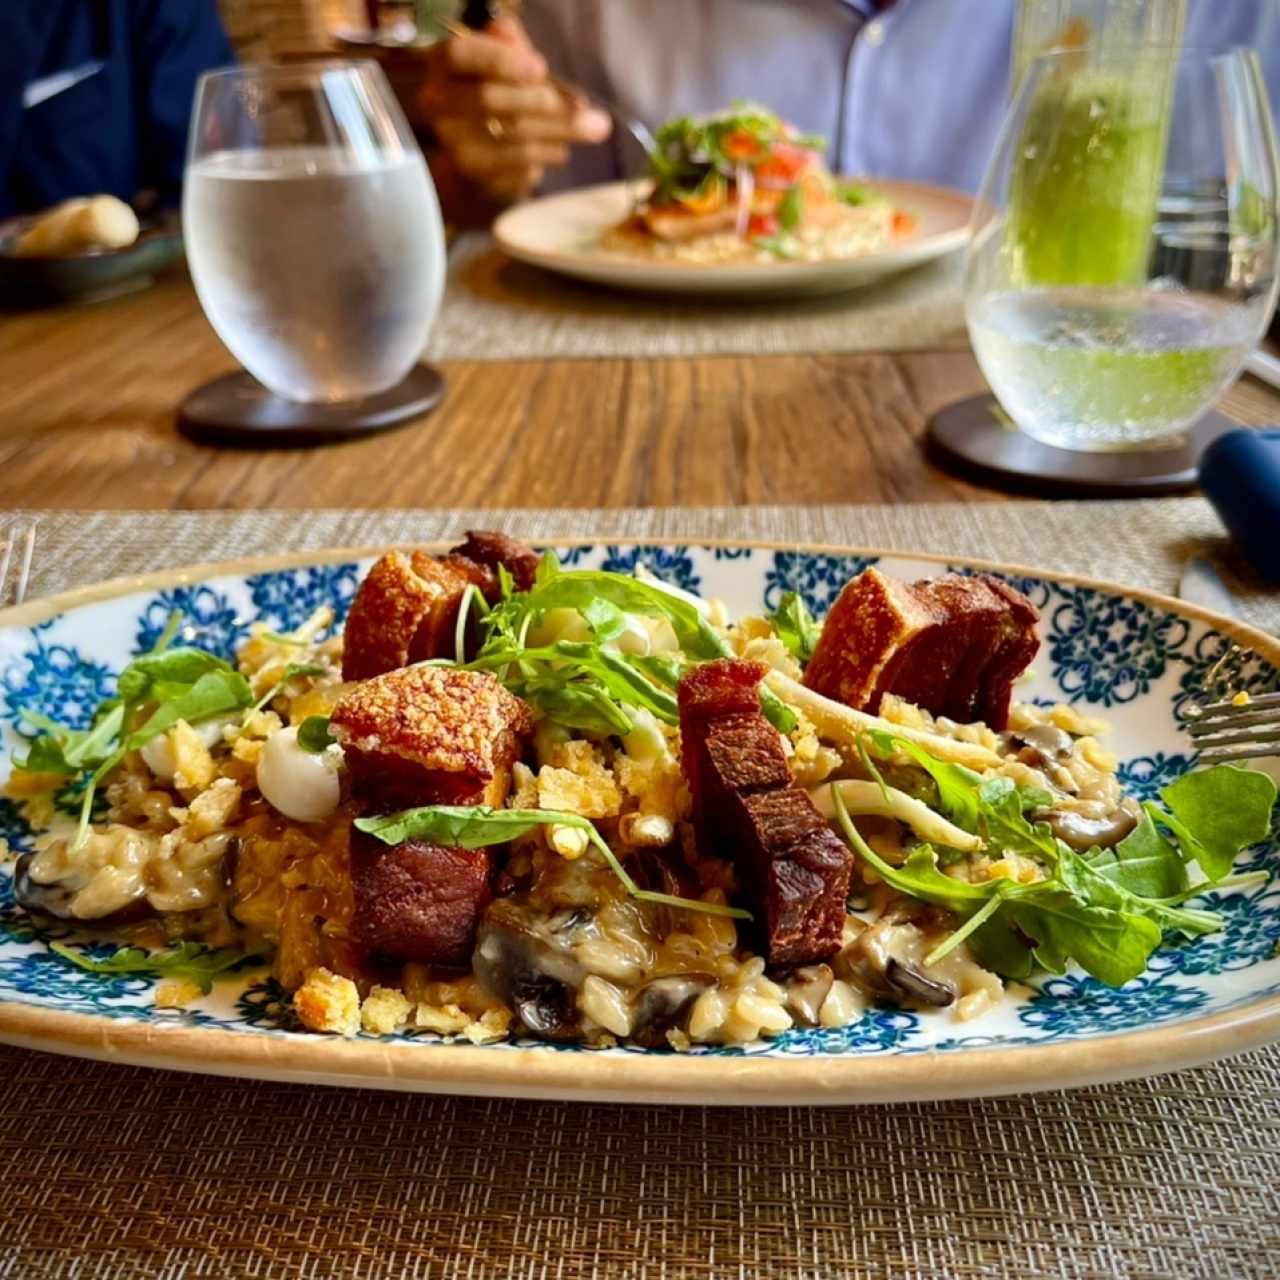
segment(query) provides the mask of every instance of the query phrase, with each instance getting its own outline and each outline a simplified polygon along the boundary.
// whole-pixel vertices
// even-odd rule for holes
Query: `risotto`
[[[999,1003],[1009,983],[1074,962],[1105,982],[1124,983],[1165,938],[1217,929],[1217,918],[1186,901],[1229,869],[1192,886],[1184,867],[1206,820],[1205,788],[1229,787],[1264,832],[1275,786],[1237,769],[1199,771],[1166,790],[1164,810],[1124,796],[1102,723],[1065,706],[1030,705],[1011,696],[1038,643],[1035,609],[1000,580],[953,576],[904,585],[868,569],[846,587],[823,625],[792,595],[771,615],[739,618],[650,577],[565,568],[497,535],[476,534],[446,556],[389,552],[367,575],[343,630],[325,608],[290,635],[255,625],[233,664],[167,641],[134,662],[88,732],[47,727],[15,770],[8,791],[41,826],[70,794],[82,806],[81,828],[47,835],[14,869],[17,898],[29,910],[153,952],[158,1003],[181,1004],[207,988],[198,959],[224,973],[242,957],[267,957],[285,1009],[314,1032],[376,1036],[411,1030],[483,1044],[513,1036],[665,1049],[752,1043],[799,1026],[844,1027],[880,1003],[971,1021]]]

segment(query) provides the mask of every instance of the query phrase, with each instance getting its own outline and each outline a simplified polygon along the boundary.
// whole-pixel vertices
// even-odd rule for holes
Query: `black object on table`
[[[389,390],[354,401],[338,403],[299,403],[274,395],[243,370],[209,382],[191,393],[178,409],[177,428],[183,435],[200,443],[251,448],[307,447],[358,438],[404,425],[436,408],[444,394],[446,380],[438,370],[421,364],[414,367],[404,381]]]
[[[1138,497],[1174,494],[1197,486],[1197,464],[1205,448],[1238,424],[1214,411],[1207,412],[1182,435],[1162,447],[1132,451],[1084,452],[1064,450],[1042,443],[1015,428],[999,411],[993,397],[986,393],[943,408],[928,425],[927,446],[937,462],[991,486],[1053,497]]]

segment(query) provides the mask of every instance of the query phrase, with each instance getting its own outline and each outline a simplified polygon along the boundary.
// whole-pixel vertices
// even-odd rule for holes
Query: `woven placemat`
[[[1280,1251],[1280,1047],[1175,1076],[1031,1097],[929,1105],[754,1112],[450,1099],[200,1078],[0,1048],[0,1276],[413,1276],[499,1277],[520,1280],[578,1277],[867,1276],[1274,1277]],[[558,533],[856,543],[1032,562],[1170,590],[1188,553],[1214,554],[1260,625],[1280,625],[1280,598],[1242,575],[1204,503],[1183,501],[709,511],[54,514],[42,516],[33,584],[41,594],[116,574],[282,549],[434,538],[480,523],[538,538]]]
[[[506,258],[485,234],[463,236],[451,250],[446,295],[426,352],[428,359],[496,360],[530,358],[643,357],[846,352],[954,348],[966,346],[960,290],[961,255],[956,254],[855,291],[823,298],[784,298],[762,301],[647,296],[579,283]]]

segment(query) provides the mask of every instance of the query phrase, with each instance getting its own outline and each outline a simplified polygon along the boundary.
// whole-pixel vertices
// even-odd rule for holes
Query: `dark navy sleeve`
[[[235,59],[218,15],[216,0],[133,0],[133,50],[137,103],[139,174],[139,187],[156,189],[165,203],[176,204],[180,194],[190,116],[196,83],[202,72],[233,63]]]

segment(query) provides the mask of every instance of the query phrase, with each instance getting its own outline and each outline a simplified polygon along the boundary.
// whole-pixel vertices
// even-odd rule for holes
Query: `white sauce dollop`
[[[176,771],[176,763],[170,731],[152,738],[140,750],[141,757],[154,776],[162,782],[173,783]],[[224,729],[238,721],[238,716],[220,716],[189,726],[205,747],[211,749],[222,741]]]
[[[318,753],[307,752],[297,744],[297,726],[290,726],[274,733],[267,739],[256,769],[258,787],[264,798],[284,816],[302,822],[318,822],[330,817],[340,802],[340,774],[343,763],[342,749],[335,744]]]

